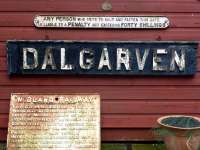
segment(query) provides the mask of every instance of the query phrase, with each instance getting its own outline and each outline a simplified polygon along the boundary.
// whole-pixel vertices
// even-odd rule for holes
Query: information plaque
[[[11,97],[10,109],[9,122],[7,145],[8,150],[18,149],[23,150],[39,150],[43,149],[64,150],[100,150],[100,96],[96,94],[71,94],[63,95],[57,94],[53,95],[43,94],[12,94]]]
[[[119,28],[126,29],[126,28],[130,29],[134,28],[138,29],[139,28],[143,29],[166,28],[169,26],[169,20],[167,17],[159,16],[36,16],[34,19],[34,23],[36,27],[41,27],[52,28],[50,27],[59,28],[114,28],[121,29]]]

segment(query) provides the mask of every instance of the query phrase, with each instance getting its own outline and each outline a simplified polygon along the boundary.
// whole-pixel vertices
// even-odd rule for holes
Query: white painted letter
[[[110,70],[111,70],[111,66],[109,58],[109,56],[107,48],[103,48],[100,60],[98,68],[98,70],[100,70],[105,66]]]
[[[50,65],[53,71],[54,70],[56,69],[56,65],[54,59],[52,51],[52,47],[51,49],[50,47],[45,50],[44,62],[43,60],[42,70],[46,69],[47,65]]]
[[[91,69],[94,63],[94,58],[93,57],[94,55],[92,49],[84,49],[80,51],[80,55],[79,59],[80,67],[83,69],[87,69],[85,70]],[[84,59],[85,55],[89,55],[90,58],[88,58]]]
[[[37,68],[38,64],[38,53],[36,49],[34,48],[23,48],[23,69],[33,69]],[[33,61],[32,64],[28,64],[28,59],[27,61],[28,58],[27,53],[32,53],[33,57]]]
[[[177,51],[173,50],[172,51],[172,57],[170,65],[170,71],[174,71],[175,69],[175,62],[179,68],[180,71],[184,71],[185,67],[185,50],[183,49],[181,49],[181,56],[179,57],[177,53]]]
[[[65,64],[65,48],[61,48],[61,70],[71,70],[75,67],[71,64]]]
[[[121,48],[117,48],[117,70],[121,70],[121,64],[125,64],[124,65],[126,69],[127,70],[131,70],[129,61],[131,61],[129,59],[130,55],[129,57],[130,54],[129,49]]]
[[[157,49],[153,51],[153,70],[156,71],[166,71],[167,70],[167,66],[163,66],[159,65],[162,61],[162,58],[157,56],[159,55],[157,54],[162,55],[168,54],[167,53],[166,49]]]
[[[140,50],[137,48],[136,49],[136,55],[138,67],[138,69],[142,71],[144,68],[146,61],[147,58],[149,54],[150,49],[149,51],[149,49],[145,49],[145,51],[141,60]]]

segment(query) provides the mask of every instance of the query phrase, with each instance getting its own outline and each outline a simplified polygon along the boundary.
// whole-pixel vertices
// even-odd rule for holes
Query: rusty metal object
[[[19,149],[40,150],[38,149],[71,150],[100,150],[100,99],[99,95],[95,94],[69,94],[65,95],[57,94],[54,95],[50,94],[12,94],[11,99],[9,120],[9,124],[7,142],[7,150]]]
[[[111,11],[112,9],[112,4],[108,2],[104,2],[102,5],[102,10],[107,11]]]

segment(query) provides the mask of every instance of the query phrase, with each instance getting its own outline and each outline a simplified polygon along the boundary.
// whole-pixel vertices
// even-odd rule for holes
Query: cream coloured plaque
[[[166,28],[168,27],[170,22],[168,18],[163,16],[39,16],[39,15],[34,17],[34,23],[36,27],[49,28],[53,28],[51,27],[58,28],[110,28],[121,29],[119,28],[126,29],[155,29]]]
[[[100,150],[100,96],[97,94],[12,94],[11,97],[10,107],[9,122],[8,134],[7,139],[7,149],[10,150],[16,149],[25,150],[39,150],[43,149],[48,150],[48,149],[59,150]]]

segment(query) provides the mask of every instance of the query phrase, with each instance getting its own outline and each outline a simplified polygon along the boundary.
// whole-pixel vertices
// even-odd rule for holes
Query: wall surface
[[[9,77],[7,71],[6,44],[6,40],[101,40],[121,40],[125,41],[129,40],[136,41],[200,41],[200,0],[109,0],[113,8],[112,12],[103,12],[101,6],[104,1],[100,0],[19,0],[1,0],[0,3],[0,141],[5,141],[7,132],[10,94],[16,92],[31,92],[35,93],[39,92],[66,93],[101,93],[102,103],[102,141],[150,140],[154,140],[150,130],[156,126],[156,119],[162,115],[175,114],[184,114],[200,116],[200,66],[198,62],[198,71],[194,77],[158,77],[124,76],[43,76],[15,76]],[[165,30],[156,29],[152,30],[116,29],[45,29],[34,28],[33,21],[34,16],[39,14],[54,15],[103,15],[144,15],[167,16],[171,23],[169,28]],[[197,60],[200,61],[199,55]]]

